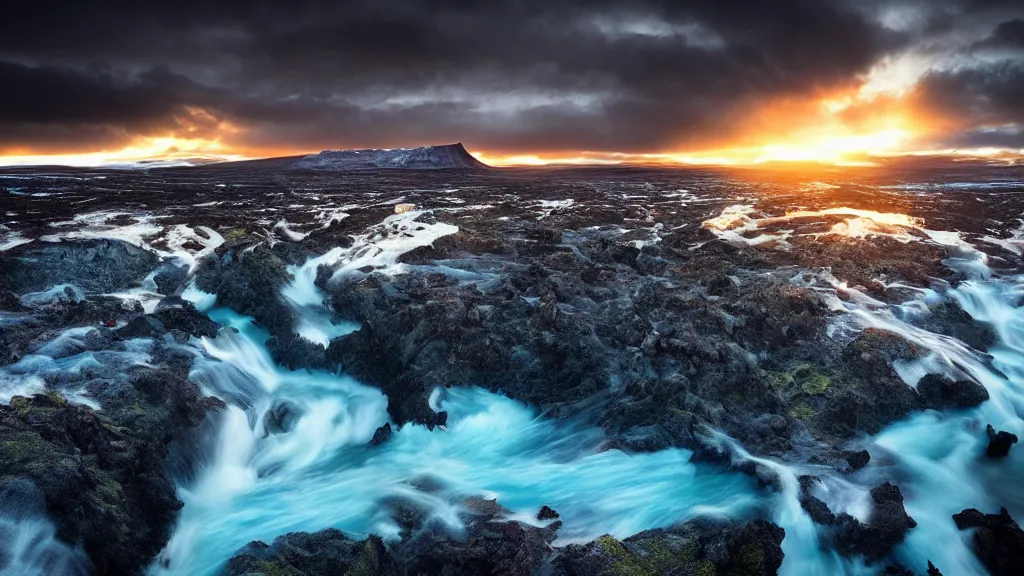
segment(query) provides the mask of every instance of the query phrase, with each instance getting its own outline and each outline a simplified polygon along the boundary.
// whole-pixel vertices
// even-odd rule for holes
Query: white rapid
[[[89,561],[80,549],[67,545],[56,537],[56,529],[45,515],[45,503],[42,497],[30,483],[22,480],[15,480],[0,484],[0,574],[15,576],[55,575],[68,576],[84,576],[89,573]]]
[[[821,549],[817,526],[801,506],[798,474],[827,474],[827,469],[819,466],[798,467],[785,465],[774,460],[755,456],[746,451],[738,442],[720,433],[713,433],[706,441],[731,455],[737,463],[749,461],[766,468],[778,478],[778,493],[775,498],[772,520],[786,531],[782,545],[784,560],[779,572],[783,576],[798,576],[809,574],[860,576],[869,576],[877,573],[877,568],[868,568],[861,562],[848,560],[835,552],[826,552]],[[853,506],[836,509],[851,514],[863,521],[867,520],[866,510],[856,510]]]
[[[131,366],[148,366],[151,359],[152,340],[146,339],[135,339],[122,342],[109,350],[87,351],[83,339],[97,329],[90,327],[68,328],[48,342],[44,343],[14,363],[0,368],[0,403],[8,404],[13,396],[28,396],[52,390],[60,394],[69,401],[86,405],[94,409],[101,409],[99,403],[87,393],[84,384],[88,378],[109,378],[123,372]]]
[[[214,574],[237,549],[254,540],[270,541],[283,533],[338,528],[355,537],[373,533],[394,540],[402,529],[394,518],[401,508],[414,508],[458,534],[460,506],[472,497],[495,498],[519,520],[533,523],[540,506],[549,505],[561,514],[560,544],[588,540],[607,533],[620,537],[704,515],[746,518],[767,510],[774,521],[785,529],[783,574],[874,575],[877,569],[821,549],[822,533],[800,506],[798,475],[814,474],[823,478],[815,494],[836,512],[845,511],[864,521],[870,517],[869,488],[888,479],[901,486],[908,512],[918,523],[895,553],[904,564],[920,571],[929,559],[948,575],[986,574],[950,517],[970,506],[992,513],[1003,505],[1019,520],[1024,518],[1024,492],[1015,480],[1024,477],[1024,448],[1017,446],[1005,460],[984,459],[985,425],[1024,435],[1024,278],[992,269],[985,255],[956,233],[928,230],[919,219],[845,208],[760,219],[750,206],[734,206],[704,225],[729,242],[787,249],[790,238],[840,236],[868,242],[877,235],[942,246],[951,254],[945,264],[971,278],[956,286],[902,287],[911,299],[894,305],[876,300],[820,270],[795,275],[792,282],[819,291],[839,314],[830,334],[845,339],[868,327],[890,330],[931,351],[928,358],[895,366],[909,387],[930,371],[975,380],[987,388],[991,399],[973,410],[919,413],[863,441],[873,454],[871,464],[854,475],[840,476],[823,467],[790,465],[748,454],[736,441],[713,433],[712,438],[739,459],[753,461],[777,474],[781,489],[774,493],[759,489],[750,477],[694,462],[684,449],[632,455],[603,449],[601,431],[548,420],[526,405],[477,388],[450,388],[423,401],[449,413],[447,431],[406,424],[381,445],[368,444],[376,429],[389,420],[385,395],[340,373],[286,370],[274,363],[264,344],[268,336],[247,318],[216,306],[216,297],[191,286],[181,295],[227,327],[215,338],[196,341],[192,379],[228,405],[197,477],[181,481],[178,494],[185,503],[172,538],[150,571],[161,576]],[[418,221],[424,212],[413,211],[389,217],[346,248],[339,248],[290,269],[294,279],[281,294],[297,310],[299,335],[322,346],[358,327],[333,317],[316,282],[319,266],[330,266],[334,280],[371,269],[395,275],[414,269],[398,262],[400,255],[458,231],[453,225]],[[81,343],[93,329],[71,328],[0,372],[0,401],[45,389],[47,382],[67,383],[62,392],[75,401],[91,402],[74,384],[81,369],[107,371],[150,362],[151,341],[135,339],[109,351],[84,351]],[[44,515],[0,507],[1,573],[77,573],[84,570],[81,554],[57,542]],[[953,338],[922,330],[913,321],[942,299],[954,300],[977,321],[992,325],[999,342],[984,355]],[[73,286],[25,295],[27,307],[81,296]],[[144,245],[157,226],[147,219],[117,233]],[[845,218],[825,231],[799,233],[799,221],[824,217]],[[88,223],[87,237],[109,233],[113,216],[106,214]],[[982,240],[1016,255],[1017,238]],[[188,265],[198,254],[180,255],[182,242],[167,241],[169,250]],[[221,242],[219,235],[203,230],[203,252]],[[144,287],[118,296],[143,301],[149,290]],[[190,229],[175,229],[182,239],[194,237]]]
[[[301,266],[290,266],[288,270],[294,279],[283,291],[283,297],[295,307],[300,314],[296,332],[303,338],[326,347],[332,339],[345,335],[358,328],[354,323],[334,320],[323,305],[325,296],[315,284],[321,266],[333,269],[332,280],[359,273],[368,268],[384,273],[393,274],[403,273],[406,268],[397,262],[400,256],[416,248],[430,245],[439,238],[457,232],[458,228],[450,224],[420,222],[419,218],[428,212],[413,210],[390,216],[367,232],[356,237],[352,245],[347,248],[336,248],[320,256],[311,259]]]
[[[230,404],[211,461],[199,479],[178,491],[185,505],[175,534],[154,569],[157,574],[213,574],[235,551],[252,540],[268,540],[290,531],[314,531],[333,526],[355,536],[373,533],[396,539],[400,528],[392,516],[397,506],[412,506],[457,532],[460,528],[458,508],[469,497],[495,498],[519,519],[530,522],[543,504],[558,509],[565,524],[560,533],[563,541],[588,540],[609,532],[621,538],[651,527],[665,526],[696,515],[742,516],[753,511],[760,496],[751,479],[739,474],[700,468],[689,461],[691,454],[680,449],[640,455],[600,450],[601,432],[563,426],[539,417],[533,410],[505,397],[474,388],[455,388],[440,396],[439,407],[449,412],[447,431],[406,424],[381,446],[367,445],[376,428],[388,421],[386,398],[376,389],[366,387],[345,376],[322,372],[290,372],[274,365],[262,343],[266,337],[246,319],[222,308],[210,316],[239,330],[237,334],[225,329],[216,339],[203,341],[206,354],[196,362],[192,378]],[[268,415],[284,404],[298,417],[289,431],[268,434]]]
[[[873,236],[889,236],[904,242],[918,241],[943,247],[950,256],[942,263],[969,278],[953,288],[939,281],[931,288],[899,286],[913,295],[909,300],[893,305],[881,302],[835,278],[827,271],[798,273],[792,283],[820,291],[834,310],[842,312],[830,330],[834,337],[850,337],[869,327],[894,332],[931,352],[923,359],[893,366],[908,386],[915,386],[926,373],[939,373],[956,380],[969,378],[985,386],[991,398],[973,410],[925,411],[887,428],[870,440],[871,464],[850,478],[856,485],[832,477],[824,483],[834,489],[817,494],[836,512],[845,511],[866,520],[863,493],[873,485],[889,479],[901,487],[907,511],[918,523],[895,553],[905,565],[922,569],[930,559],[944,574],[988,574],[969,549],[969,534],[958,531],[951,516],[969,507],[993,514],[1005,506],[1017,520],[1024,518],[1024,493],[1017,480],[1024,475],[1024,450],[1015,448],[1006,459],[991,460],[983,456],[987,445],[986,424],[1024,438],[1024,276],[991,269],[988,257],[956,232],[926,230],[924,221],[902,215],[841,208],[817,212],[801,211],[778,217],[755,217],[751,206],[733,206],[704,225],[725,241],[757,245],[766,234],[759,230],[802,219],[838,216],[847,218],[823,234],[798,234],[793,229],[771,235],[786,250],[785,238],[832,235],[870,241]],[[957,302],[974,320],[989,324],[996,332],[998,343],[984,354],[954,338],[922,329],[913,323],[930,314],[928,306],[946,299]],[[783,573],[859,574],[864,566],[856,562],[839,562],[820,553],[808,559],[805,546],[798,551],[784,541]],[[1005,242],[982,239],[1016,255],[1014,237]],[[777,522],[787,529],[787,540],[802,533],[777,518]],[[800,570],[794,573],[794,551],[798,554]],[[791,476],[796,467],[786,467]]]
[[[997,273],[987,270],[984,277],[965,282],[947,292],[947,296],[957,301],[974,319],[991,324],[998,335],[999,343],[988,351],[989,358],[952,338],[933,334],[905,323],[894,313],[891,317],[883,312],[860,316],[866,324],[894,331],[932,351],[930,372],[939,371],[952,375],[966,375],[984,385],[991,399],[975,409],[945,413],[933,412],[919,414],[884,431],[875,438],[875,444],[897,456],[893,470],[877,470],[899,478],[904,491],[908,513],[918,521],[918,528],[911,531],[898,553],[908,563],[921,565],[929,558],[947,574],[986,574],[951,521],[951,516],[967,508],[977,508],[987,513],[994,513],[1005,506],[1016,519],[1024,518],[1024,493],[1016,480],[1024,476],[1024,453],[1017,447],[1006,459],[990,460],[983,456],[988,441],[984,431],[987,424],[1024,437],[1024,310],[1020,306],[1024,293],[1020,276],[1002,277]]]
[[[157,574],[214,574],[233,553],[252,540],[268,541],[287,532],[337,528],[355,536],[376,533],[388,539],[398,538],[401,528],[393,517],[400,507],[416,508],[456,533],[461,529],[458,509],[469,497],[495,498],[519,520],[533,523],[540,507],[547,504],[558,511],[564,524],[559,533],[561,542],[589,540],[607,533],[623,538],[649,528],[666,526],[699,515],[738,517],[752,515],[764,495],[747,476],[689,462],[692,454],[681,449],[636,455],[602,449],[602,432],[548,421],[527,406],[478,388],[452,388],[423,399],[435,409],[449,412],[447,431],[406,424],[381,446],[367,444],[378,427],[389,421],[386,396],[343,375],[324,372],[289,371],[274,364],[263,344],[269,336],[234,311],[213,308],[210,317],[228,326],[214,339],[204,339],[190,378],[229,404],[206,467],[195,481],[180,487],[178,496],[185,502],[175,534],[151,570]],[[335,324],[314,281],[320,265],[334,266],[336,278],[367,266],[396,275],[406,270],[397,260],[400,254],[458,230],[450,225],[417,223],[418,212],[393,216],[347,249],[337,249],[290,270],[295,280],[283,290],[283,297],[298,310],[303,337],[325,345]],[[184,296],[207,307],[216,298],[191,287]]]

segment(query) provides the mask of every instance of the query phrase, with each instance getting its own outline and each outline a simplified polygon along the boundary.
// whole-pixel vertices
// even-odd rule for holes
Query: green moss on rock
[[[790,388],[794,382],[793,376],[786,372],[763,370],[759,373],[763,381],[776,390],[785,390]]]
[[[732,566],[736,571],[732,572],[738,576],[751,575],[760,575],[765,573],[765,560],[763,550],[758,546],[754,544],[746,544],[740,548]]]
[[[832,383],[830,378],[822,374],[815,374],[801,381],[801,389],[806,393],[810,395],[817,395],[824,394],[830,387]]]
[[[697,560],[696,550],[688,543],[672,542],[665,536],[644,540],[628,545],[607,535],[597,540],[602,549],[614,561],[607,573],[612,576],[659,576],[663,574],[698,574],[712,576],[717,573],[714,564],[705,559]]]
[[[261,561],[259,567],[260,573],[264,576],[305,576],[305,574],[299,570],[286,564],[283,564],[277,561]]]
[[[229,243],[237,241],[244,240],[248,235],[248,231],[243,228],[233,228],[223,235],[225,241]]]
[[[376,576],[381,573],[380,559],[381,555],[378,546],[378,541],[371,539],[367,539],[361,549],[353,564],[345,571],[345,576]]]
[[[697,576],[717,576],[717,569],[713,562],[707,559],[703,559],[698,562],[697,569]]]
[[[804,421],[811,419],[814,415],[814,411],[805,403],[800,403],[792,408],[789,413],[792,418]]]
[[[621,542],[609,535],[604,535],[606,536],[599,537],[596,541],[607,555],[616,558],[621,558],[629,554],[625,547]]]

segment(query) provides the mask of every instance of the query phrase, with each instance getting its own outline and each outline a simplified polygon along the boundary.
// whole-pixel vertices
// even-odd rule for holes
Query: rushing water
[[[290,531],[313,531],[334,527],[354,535],[376,534],[396,539],[401,529],[392,516],[401,507],[413,508],[456,533],[461,529],[460,506],[470,498],[495,498],[519,520],[533,523],[540,507],[547,504],[561,513],[560,541],[586,541],[607,533],[623,538],[648,528],[667,526],[697,515],[738,517],[751,516],[765,496],[752,479],[737,473],[691,463],[689,451],[673,450],[634,455],[603,449],[600,430],[546,420],[530,408],[505,397],[476,388],[439,389],[424,402],[449,414],[446,430],[406,424],[381,446],[367,445],[375,430],[388,420],[386,396],[345,376],[326,372],[290,371],[275,365],[264,346],[268,336],[245,317],[213,306],[216,298],[192,287],[183,295],[230,329],[202,342],[204,353],[197,358],[191,378],[230,404],[210,464],[195,482],[178,490],[185,504],[176,531],[153,571],[170,574],[213,574],[236,550],[255,539],[267,541]],[[333,321],[314,282],[320,265],[336,266],[335,277],[368,265],[389,273],[403,272],[397,256],[457,230],[451,225],[417,223],[418,212],[390,217],[346,249],[336,249],[290,270],[294,280],[283,289],[283,297],[297,309],[299,334],[321,344],[356,327]],[[282,405],[298,417],[286,433],[268,433],[267,415],[280,413]]]
[[[0,487],[0,574],[12,576],[57,575],[68,576],[83,576],[88,573],[88,560],[82,552],[60,541],[56,536],[56,529],[45,515],[45,503],[42,496],[30,482],[20,480],[3,483]]]
[[[268,336],[245,317],[216,306],[216,297],[191,287],[182,294],[215,320],[232,328],[199,343],[191,378],[228,404],[217,437],[209,439],[209,461],[196,478],[178,488],[184,506],[173,537],[151,571],[162,574],[212,574],[238,549],[253,539],[268,541],[287,532],[337,528],[356,536],[372,533],[395,539],[401,531],[393,516],[402,507],[412,507],[458,534],[460,506],[471,497],[495,498],[519,520],[534,523],[537,510],[547,504],[561,513],[560,543],[588,540],[606,533],[622,537],[703,514],[745,518],[765,511],[785,530],[783,574],[872,574],[877,570],[820,549],[818,529],[800,507],[797,475],[811,473],[824,477],[816,493],[836,512],[844,511],[864,520],[871,514],[866,491],[881,481],[892,480],[901,487],[909,514],[919,523],[896,552],[901,562],[919,569],[930,559],[947,574],[985,574],[950,516],[970,506],[990,513],[1005,505],[1016,518],[1024,518],[1024,492],[1014,480],[1024,475],[1024,449],[1014,449],[1006,460],[984,460],[985,424],[1024,436],[1024,278],[990,269],[985,256],[955,233],[927,230],[919,220],[841,208],[852,219],[830,232],[869,240],[875,234],[941,245],[952,254],[945,264],[971,278],[955,287],[917,288],[913,299],[894,305],[879,302],[820,271],[797,275],[793,282],[820,291],[841,314],[832,330],[840,338],[870,327],[893,331],[931,351],[927,358],[894,367],[911,387],[929,371],[976,380],[986,387],[992,399],[972,410],[919,413],[864,441],[874,455],[870,465],[854,475],[839,477],[826,468],[783,464],[749,454],[729,437],[712,437],[737,458],[753,460],[776,472],[782,488],[778,493],[765,493],[747,476],[691,462],[689,451],[677,450],[631,455],[615,450],[601,451],[601,431],[543,418],[528,406],[474,387],[441,389],[429,399],[432,408],[449,412],[447,431],[406,424],[380,447],[367,444],[376,428],[388,421],[386,396],[340,373],[285,370],[274,363],[264,345]],[[338,276],[368,265],[389,273],[403,272],[397,255],[454,231],[454,226],[417,223],[418,212],[389,218],[345,249],[336,249],[291,270],[294,280],[281,295],[297,309],[299,334],[320,345],[357,327],[333,319],[314,283],[319,265],[333,266]],[[134,341],[108,352],[77,352],[76,345],[88,332],[72,328],[18,364],[0,370],[7,396],[42,389],[44,373],[52,380],[86,365],[94,368],[149,361],[146,341]],[[999,343],[983,355],[955,339],[925,331],[911,322],[931,304],[946,298],[957,301],[975,320],[993,325]],[[0,517],[0,530],[12,547],[6,554],[21,559],[40,546],[71,570],[81,558],[52,539],[52,527],[39,515]],[[791,238],[759,232],[760,223],[748,207],[731,207],[710,225],[730,241],[758,244]],[[57,289],[27,296],[32,305],[56,297],[76,297],[75,290]],[[283,431],[268,424],[268,413],[292,422]],[[809,211],[773,220],[804,217]],[[86,402],[74,389],[65,393]]]
[[[551,422],[519,402],[476,388],[451,388],[432,396],[434,405],[449,412],[447,431],[406,424],[381,446],[367,445],[376,428],[387,421],[387,399],[376,389],[366,387],[345,376],[322,372],[288,371],[274,365],[262,343],[268,337],[244,317],[218,308],[210,316],[237,329],[203,342],[209,359],[198,359],[192,378],[231,403],[216,445],[213,463],[194,484],[179,490],[185,505],[176,531],[162,558],[166,565],[155,571],[176,574],[211,574],[239,548],[254,539],[268,540],[291,531],[314,531],[333,526],[356,536],[372,533],[395,539],[401,530],[392,517],[395,507],[406,506],[424,511],[428,518],[459,532],[459,505],[471,497],[495,498],[521,521],[531,522],[543,504],[558,509],[564,523],[560,533],[563,541],[589,540],[606,533],[624,537],[652,527],[667,526],[695,515],[749,516],[764,496],[747,476],[689,462],[691,453],[679,449],[632,456],[616,450],[601,451],[602,434],[597,430]],[[284,400],[302,414],[292,431],[267,435],[265,414]]]
[[[873,317],[880,326],[900,333],[910,340],[926,346],[938,357],[940,367],[953,375],[962,371],[985,386],[991,399],[974,409],[943,414],[932,412],[917,415],[884,431],[875,438],[876,445],[899,456],[894,470],[887,472],[898,477],[905,494],[907,510],[919,523],[897,552],[909,565],[921,565],[929,558],[947,574],[985,574],[950,517],[966,508],[977,508],[991,514],[1004,505],[1016,519],[1024,517],[1024,492],[1017,481],[1024,473],[1024,455],[1021,450],[1012,450],[1006,459],[992,461],[981,457],[988,441],[984,431],[986,423],[1024,437],[1024,309],[1020,305],[1024,291],[1021,277],[1004,278],[987,270],[948,292],[974,319],[992,324],[1000,342],[989,351],[990,359],[953,339],[934,335],[883,315]]]
[[[986,424],[1023,436],[1024,424],[1024,276],[1003,274],[989,267],[987,256],[954,232],[926,230],[922,221],[899,215],[844,209],[819,212],[795,212],[783,217],[755,219],[748,207],[735,206],[708,225],[729,241],[750,243],[743,234],[758,232],[763,224],[838,213],[853,218],[832,228],[831,234],[864,238],[864,230],[906,241],[922,241],[944,247],[950,255],[943,264],[969,278],[952,289],[913,289],[916,298],[891,306],[849,287],[826,272],[799,274],[793,282],[822,291],[836,310],[846,312],[832,328],[838,333],[874,328],[895,332],[931,352],[919,361],[898,363],[894,367],[907,384],[913,386],[927,373],[941,373],[955,380],[969,377],[985,386],[991,398],[973,410],[925,411],[893,425],[872,438],[872,463],[852,478],[860,487],[826,477],[826,489],[817,494],[835,511],[846,511],[863,519],[866,515],[859,509],[866,488],[885,480],[894,480],[901,488],[908,512],[918,523],[895,553],[906,566],[923,567],[930,560],[946,574],[987,574],[969,548],[969,533],[960,533],[950,517],[969,507],[992,513],[1004,505],[1016,519],[1024,516],[1024,492],[1016,481],[1024,472],[1024,450],[1011,450],[1009,458],[993,461],[982,457],[988,440],[984,431]],[[911,324],[915,316],[927,314],[927,305],[947,298],[956,302],[975,320],[993,326],[998,342],[984,355],[952,337],[930,332]],[[820,559],[802,557],[800,570],[794,572],[794,559],[784,543],[787,558],[782,571],[793,573],[858,573],[858,564],[846,561],[843,567],[826,570]],[[755,245],[771,233],[759,233]]]

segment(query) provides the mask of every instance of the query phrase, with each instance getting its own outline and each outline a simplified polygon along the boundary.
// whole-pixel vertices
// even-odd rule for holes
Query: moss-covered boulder
[[[693,521],[672,529],[646,531],[621,541],[606,535],[584,545],[570,545],[560,550],[553,560],[553,573],[558,576],[659,576],[665,574],[681,574],[698,576],[731,575],[754,576],[776,574],[784,556],[780,547],[785,532],[775,524],[757,520],[744,525],[705,521]]]
[[[25,479],[37,487],[60,540],[71,545],[81,545],[99,574],[138,574],[166,543],[180,506],[168,469],[169,449],[204,420],[207,413],[221,405],[218,401],[203,397],[195,385],[168,372],[141,368],[129,375],[126,382],[105,383],[99,395],[108,405],[101,414],[85,406],[69,403],[56,393],[14,398],[9,405],[0,406],[0,481]]]
[[[279,537],[270,545],[260,542],[250,543],[228,562],[221,574],[225,576],[389,576],[398,573],[393,558],[379,537],[375,536],[359,541],[350,539],[338,530],[328,529],[315,533],[292,533]]]

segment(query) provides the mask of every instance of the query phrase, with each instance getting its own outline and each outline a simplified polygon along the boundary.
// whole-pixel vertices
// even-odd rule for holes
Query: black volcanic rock
[[[0,290],[9,290],[19,294],[36,291],[43,291],[60,284],[73,284],[88,293],[114,292],[138,285],[157,263],[157,256],[152,252],[120,240],[110,239],[90,239],[41,244],[28,244],[0,254]]]
[[[975,509],[969,509],[952,516],[959,530],[976,529],[972,539],[972,548],[975,554],[994,576],[1007,576],[1020,573],[1020,568],[1024,563],[1024,530],[1015,522],[1006,509],[1002,508],[999,514],[985,515]]]
[[[461,143],[446,145],[428,146],[416,148],[342,150],[328,150],[306,156],[295,163],[293,167],[299,169],[334,171],[342,171],[390,169],[434,170],[445,169],[479,170],[489,168],[470,154]]]
[[[325,350],[323,346],[301,337],[296,333],[271,336],[266,342],[266,346],[272,357],[277,364],[292,370],[303,368],[316,369],[322,369],[327,368],[325,361]]]
[[[847,453],[846,458],[847,461],[854,470],[858,470],[867,465],[870,460],[870,453],[866,450],[861,450],[859,451],[854,451]]]
[[[837,516],[835,524],[835,547],[842,553],[849,556],[863,556],[869,563],[882,559],[898,544],[903,541],[907,531],[917,526],[916,522],[907,514],[903,504],[903,497],[898,487],[887,482],[873,488],[870,493],[872,498],[873,508],[868,523],[863,523],[844,512]]]
[[[929,406],[939,409],[950,408],[954,409],[974,407],[989,399],[989,395],[986,389],[982,385],[970,380],[964,380],[954,381],[944,376],[937,374],[928,374],[921,379],[917,386],[918,392],[925,400]]]
[[[275,336],[280,337],[289,342],[294,333],[295,312],[280,297],[280,290],[292,278],[287,269],[287,263],[274,251],[261,243],[253,246],[220,246],[218,254],[210,255],[200,261],[196,275],[197,286],[204,291],[217,294],[217,304],[253,317],[259,325]]]
[[[574,544],[558,549],[551,547],[555,534],[553,529],[535,527],[501,518],[509,512],[493,501],[469,501],[465,509],[466,533],[465,538],[454,538],[442,531],[424,530],[417,524],[416,535],[386,545],[375,536],[356,542],[335,529],[312,533],[292,533],[278,538],[270,545],[255,540],[243,548],[222,569],[221,576],[262,575],[316,576],[340,574],[385,576],[403,574],[438,574],[448,576],[474,576],[479,574],[577,576],[636,574],[737,574],[756,576],[776,574],[783,558],[781,547],[784,530],[768,522],[756,521],[745,524],[704,520],[692,521],[672,529],[647,531],[621,541],[610,536],[604,536],[586,544]]]
[[[557,519],[560,515],[554,510],[548,506],[544,505],[539,512],[537,516],[537,520],[542,520]]]
[[[56,529],[56,536],[64,542],[80,544],[98,574],[138,574],[167,542],[181,503],[176,497],[175,487],[168,473],[169,462],[184,456],[174,439],[183,439],[204,420],[207,414],[223,406],[219,400],[203,397],[198,387],[168,372],[148,369],[134,371],[129,382],[110,383],[100,397],[104,407],[102,413],[71,403],[54,393],[36,395],[30,398],[15,397],[8,406],[0,404],[0,477],[29,480],[38,490]]]
[[[835,521],[835,516],[823,501],[813,496],[807,495],[803,495],[800,500],[801,505],[815,523],[825,525],[832,525]]]
[[[156,273],[152,279],[157,286],[157,292],[163,295],[172,295],[186,279],[188,275],[188,268],[185,266],[180,266],[169,263],[162,266]]]
[[[1013,444],[1018,443],[1018,437],[1014,434],[1004,431],[996,432],[992,425],[987,425],[986,430],[990,440],[986,450],[986,455],[991,458],[1001,458],[1007,456]]]
[[[481,574],[501,574],[511,576],[530,576],[540,573],[550,561],[555,533],[553,528],[540,528],[502,518],[510,513],[493,501],[478,500],[467,502],[468,514],[464,515],[466,537],[463,541],[429,529],[418,531],[416,536],[407,539],[391,551],[398,558],[404,574],[443,574],[447,576],[473,576]]]
[[[172,330],[177,330],[189,335],[215,337],[219,328],[218,324],[196,310],[190,302],[181,301],[180,306],[158,308],[153,314],[140,315],[133,318],[123,327],[116,331],[117,336],[122,339],[158,337]]]
[[[375,431],[373,436],[370,441],[370,445],[379,445],[384,443],[390,439],[393,433],[390,423],[385,423],[376,430]]]
[[[730,574],[752,576],[775,575],[783,560],[781,544],[786,532],[781,528],[766,521],[754,521],[745,525],[707,520],[695,520],[674,528],[649,530],[621,541],[606,535],[586,544],[571,544],[560,549],[557,557],[553,559],[552,573],[557,576],[615,576],[625,574]]]
[[[353,541],[334,528],[315,533],[290,533],[275,539],[272,545],[257,541],[251,542],[229,561],[221,572],[222,576],[261,575],[325,576],[338,574],[381,575],[397,574],[394,561],[379,537],[373,535],[362,541]]]

